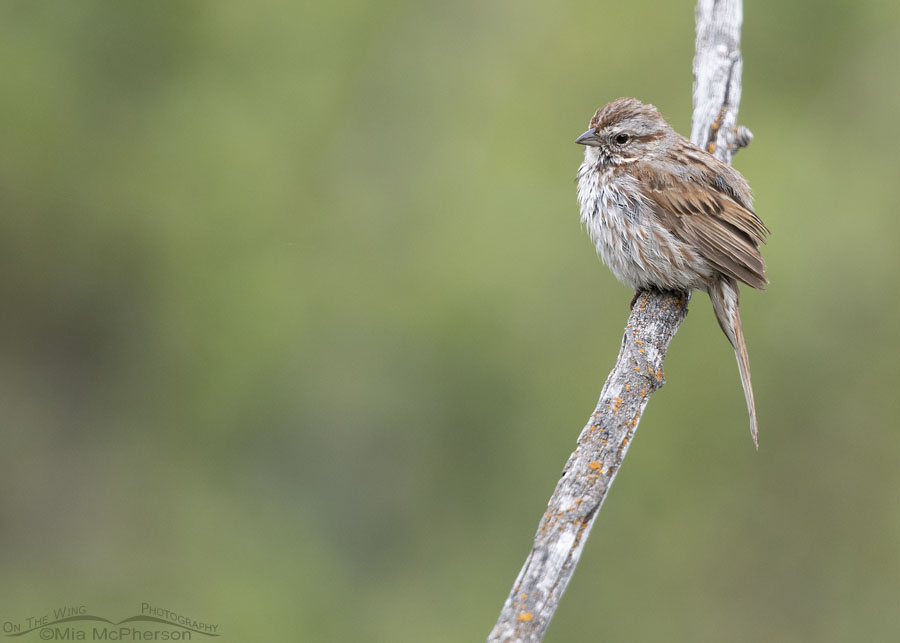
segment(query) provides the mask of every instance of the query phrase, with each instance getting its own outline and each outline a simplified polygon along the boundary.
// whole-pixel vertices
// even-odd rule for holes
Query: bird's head
[[[588,130],[578,137],[575,142],[586,147],[585,161],[591,160],[604,165],[620,165],[651,157],[655,151],[661,148],[664,141],[672,130],[653,105],[640,103],[637,99],[625,97],[616,99],[598,109],[590,121]]]

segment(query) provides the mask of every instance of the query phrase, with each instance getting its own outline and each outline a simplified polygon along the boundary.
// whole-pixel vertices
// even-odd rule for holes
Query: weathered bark
[[[662,365],[669,342],[687,312],[688,295],[684,293],[642,293],[631,312],[617,361],[604,386],[597,406],[578,439],[575,451],[570,457],[539,526],[533,547],[514,585],[488,641],[540,641],[554,613],[579,560],[583,546],[608,490],[618,472],[650,395],[664,384]]]
[[[662,367],[668,345],[687,312],[689,293],[644,292],[640,296],[630,314],[616,365],[607,379],[596,408],[578,438],[576,449],[569,459],[539,525],[532,548],[488,638],[488,643],[515,641],[540,642],[578,562],[587,537],[611,485],[620,468],[650,395],[664,384]],[[735,127],[741,91],[740,29],[742,18],[742,0],[699,0],[696,11],[697,38],[694,65],[694,106],[691,138],[694,142],[729,163],[734,152],[751,140],[749,130]]]
[[[742,20],[742,0],[699,0],[695,13],[696,25],[696,38],[694,63],[693,110],[691,141],[729,163],[736,149],[748,145],[753,135],[744,127],[735,128],[741,92],[742,59],[740,49],[740,32]]]

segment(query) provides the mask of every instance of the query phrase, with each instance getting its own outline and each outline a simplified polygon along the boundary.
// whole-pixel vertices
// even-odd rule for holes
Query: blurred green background
[[[0,9],[0,133],[0,295],[0,620],[20,620],[71,603],[116,620],[148,602],[216,623],[227,641],[475,641],[486,637],[530,546],[550,493],[616,357],[631,295],[600,263],[579,225],[573,178],[583,150],[572,143],[598,105],[625,94],[656,104],[681,133],[690,133],[693,2],[348,2],[6,3]],[[739,118],[756,138],[734,161],[755,189],[757,210],[773,232],[765,253],[772,285],[765,294],[744,290],[743,313],[760,417],[761,449],[753,451],[735,360],[701,293],[669,352],[666,387],[653,398],[546,641],[895,641],[900,639],[900,465],[897,345],[900,289],[898,159],[900,5],[886,1],[764,1],[745,6],[743,99]]]

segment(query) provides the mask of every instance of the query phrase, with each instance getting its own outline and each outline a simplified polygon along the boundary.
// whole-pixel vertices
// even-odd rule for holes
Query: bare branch
[[[664,384],[662,368],[669,342],[687,313],[688,293],[643,292],[631,311],[616,364],[606,381],[594,413],[582,431],[540,523],[533,546],[488,638],[489,643],[516,641],[537,642],[542,639],[576,567],[591,528],[625,456],[650,395]],[[739,52],[742,0],[699,0],[696,11],[697,28],[692,141],[729,163],[734,152],[753,138],[748,129],[735,127],[741,92],[742,59]]]
[[[683,293],[643,293],[636,303],[630,316],[616,365],[605,383],[597,407],[578,439],[576,450],[570,457],[539,526],[534,545],[515,583],[489,641],[540,641],[577,564],[586,539],[610,486],[622,463],[640,418],[651,394],[664,384],[662,366],[668,344],[687,312],[687,295]]]
[[[745,127],[739,136],[736,130],[737,114],[741,96],[742,60],[740,49],[740,31],[742,20],[742,0],[699,0],[695,11],[696,27],[696,41],[693,68],[695,79],[693,90],[693,111],[691,141],[730,164],[734,151],[750,142],[752,135]]]

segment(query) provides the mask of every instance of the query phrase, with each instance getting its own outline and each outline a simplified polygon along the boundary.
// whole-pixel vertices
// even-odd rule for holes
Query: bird
[[[702,290],[708,293],[718,323],[734,349],[749,415],[751,437],[758,450],[758,425],[749,362],[739,311],[739,282],[763,291],[768,281],[760,249],[770,232],[753,210],[751,190],[745,178],[738,171],[677,133],[654,106],[626,96],[612,101],[599,108],[590,120],[588,129],[574,141],[585,147],[584,158],[575,178],[581,219],[601,258],[618,280],[635,290],[635,300],[641,290],[678,291]]]

